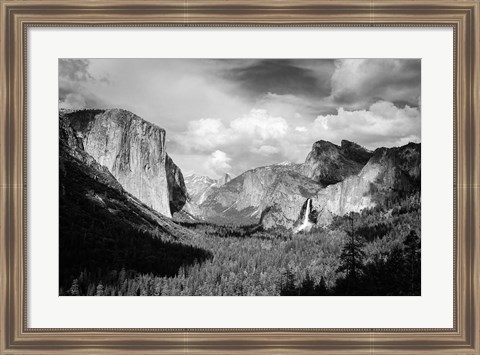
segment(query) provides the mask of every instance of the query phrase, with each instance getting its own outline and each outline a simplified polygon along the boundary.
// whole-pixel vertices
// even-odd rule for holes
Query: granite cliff
[[[84,141],[71,126],[67,115],[60,114],[59,121],[59,142],[60,222],[61,228],[66,223],[80,224],[75,229],[88,227],[88,221],[102,214],[105,223],[111,221],[112,225],[124,224],[137,229],[147,230],[161,237],[175,240],[193,236],[192,232],[174,223],[170,219],[148,207],[137,198],[126,191],[107,168],[99,163],[89,154],[84,149]]]
[[[261,204],[261,223],[266,229],[277,227],[291,228],[295,224],[296,220],[302,217],[301,212],[303,207],[310,196],[314,195],[323,188],[323,186],[295,171],[289,173],[279,177],[266,193],[264,199]]]
[[[259,222],[261,218],[265,226],[269,227],[282,225],[287,226],[294,222],[298,215],[304,199],[319,190],[322,186],[299,173],[300,165],[282,163],[248,170],[212,192],[200,206],[203,219],[223,223],[247,224]],[[268,213],[268,211],[282,210],[281,214]],[[266,219],[261,216],[267,214]]]
[[[302,173],[306,176],[322,184],[327,185],[334,184],[342,181],[349,176],[358,174],[362,168],[372,156],[371,152],[355,143],[343,140],[339,146],[327,141],[321,140],[313,144],[312,150],[308,155],[302,167]]]
[[[332,215],[343,215],[350,212],[358,212],[365,208],[373,207],[390,199],[420,191],[421,173],[420,165],[421,157],[421,144],[410,143],[402,147],[386,148],[380,148],[375,151],[369,161],[362,169],[358,175],[349,177],[340,183],[329,186],[319,192],[313,198],[313,206],[318,212],[318,224],[328,224],[331,220]]]
[[[384,202],[394,196],[407,195],[420,190],[420,144],[410,143],[402,147],[388,148],[379,148],[372,152],[355,143],[343,140],[340,146],[324,141],[317,141],[303,164],[284,163],[251,169],[220,186],[215,180],[204,177],[191,176],[187,178],[187,187],[197,204],[189,211],[200,219],[212,222],[242,224],[260,223],[266,228],[283,227],[297,231],[308,229],[315,225],[328,225],[335,215],[343,215],[350,212],[357,212]]]
[[[305,217],[306,201],[311,198],[311,207],[308,213],[313,215],[307,221],[320,225],[326,225],[330,223],[334,215],[343,215],[350,212],[358,212],[366,208],[373,207],[380,203],[384,204],[396,198],[420,191],[421,173],[420,163],[421,159],[421,144],[410,143],[402,147],[386,148],[379,148],[374,151],[368,161],[356,175],[350,175],[340,182],[318,189],[305,197],[298,208],[302,205],[301,213],[297,214],[297,220],[288,227],[301,225]],[[291,213],[292,207],[277,202],[277,208],[264,211],[262,222],[265,228],[276,226],[269,221],[283,218]]]
[[[65,115],[78,135],[82,139],[84,150],[90,155],[101,165],[107,168],[123,187],[127,191],[148,206],[168,217],[183,208],[187,198],[187,194],[181,171],[175,164],[166,152],[166,131],[142,119],[129,111],[117,109],[109,110],[84,110],[71,112]]]
[[[192,238],[197,237],[194,232],[175,223],[169,218],[152,209],[124,189],[107,168],[98,163],[91,155],[84,151],[84,140],[73,130],[68,119],[61,112],[59,122],[59,284],[59,295],[73,294],[68,291],[75,279],[81,284],[81,279],[91,278],[96,285],[97,278],[110,279],[111,275],[128,269],[128,273],[153,274],[164,276],[175,276],[180,268],[200,262],[212,256],[208,251],[191,245]],[[84,286],[82,295],[95,294],[95,287],[89,292]],[[109,296],[119,293],[108,292]]]

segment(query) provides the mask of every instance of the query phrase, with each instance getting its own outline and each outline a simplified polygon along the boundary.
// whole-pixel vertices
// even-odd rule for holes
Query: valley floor
[[[420,295],[420,208],[419,195],[402,201],[394,209],[378,208],[366,210],[361,213],[336,218],[329,228],[319,228],[306,233],[293,234],[285,230],[273,230],[265,231],[259,226],[222,226],[204,223],[183,223],[183,226],[195,232],[186,243],[191,250],[204,250],[197,258],[181,265],[175,274],[155,270],[155,252],[151,250],[151,271],[141,273],[131,267],[100,272],[90,270],[86,261],[84,271],[69,283],[70,287],[61,289],[61,294],[72,295],[225,295],[235,296],[262,295],[268,296],[277,295]]]

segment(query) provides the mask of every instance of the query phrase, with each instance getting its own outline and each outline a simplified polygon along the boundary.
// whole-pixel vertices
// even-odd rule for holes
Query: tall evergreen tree
[[[315,286],[314,281],[311,277],[308,271],[307,270],[305,278],[302,282],[300,289],[300,295],[309,296],[315,295]]]
[[[101,283],[97,286],[96,291],[96,296],[104,296],[104,288],[102,284]]]
[[[364,251],[362,249],[364,245],[363,239],[355,233],[353,213],[348,217],[350,224],[350,229],[345,230],[349,238],[343,249],[340,258],[340,265],[337,271],[340,272],[346,272],[345,282],[346,292],[349,294],[359,294],[358,286],[359,280],[363,272],[363,262],[365,255]]]
[[[297,291],[295,287],[295,276],[292,271],[288,268],[287,268],[283,276],[282,279],[285,278],[285,282],[283,284],[283,280],[282,282],[280,293],[281,296],[293,296],[297,294]]]
[[[73,296],[79,296],[80,294],[78,282],[78,279],[74,279],[71,287],[69,291],[70,295]]]
[[[420,239],[415,231],[412,230],[405,239],[404,243],[405,249],[404,248],[405,258],[405,272],[407,273],[409,293],[413,295],[420,293],[421,281],[421,256]]]
[[[316,285],[315,290],[315,294],[321,296],[328,295],[328,291],[324,277],[322,276],[318,285]]]

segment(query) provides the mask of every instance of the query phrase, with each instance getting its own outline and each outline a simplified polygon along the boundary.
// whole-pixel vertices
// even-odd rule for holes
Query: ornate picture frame
[[[476,0],[453,1],[449,0],[365,0],[328,1],[324,0],[271,1],[238,0],[230,1],[210,0],[188,1],[128,0],[82,1],[0,0],[1,10],[0,24],[1,28],[0,183],[0,354],[127,353],[157,354],[162,352],[169,353],[306,353],[399,354],[480,354],[480,292],[479,283],[480,231],[478,214],[480,201],[480,90],[479,84],[480,62],[480,2]],[[454,327],[450,329],[269,329],[98,329],[39,329],[27,327],[27,198],[27,81],[27,28],[36,26],[69,27],[119,27],[126,26],[165,27],[169,26],[188,27],[253,27],[276,26],[301,27],[448,27],[454,30],[454,218],[455,224],[454,249]]]

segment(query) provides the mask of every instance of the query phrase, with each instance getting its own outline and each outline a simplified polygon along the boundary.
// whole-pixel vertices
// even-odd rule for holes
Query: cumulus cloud
[[[256,109],[252,109],[249,114],[242,117],[231,122],[230,127],[233,133],[239,137],[245,137],[243,136],[253,137],[263,141],[271,139],[276,139],[284,137],[287,133],[288,125],[285,119],[281,117],[270,116],[266,110]]]
[[[229,163],[232,159],[224,152],[219,150],[216,150],[208,156],[208,158],[205,164],[207,169],[211,171],[213,176],[220,176],[226,173],[231,172],[232,168]]]
[[[96,108],[106,107],[105,102],[92,92],[88,87],[88,83],[96,80],[89,71],[90,61],[86,59],[59,59],[58,65],[59,73],[58,79],[59,81],[59,107],[69,109]],[[100,81],[104,83],[108,83],[103,77]]]
[[[62,79],[67,79],[71,81],[77,81],[84,82],[93,78],[89,72],[88,68],[90,63],[88,59],[59,59],[59,77]]]
[[[371,148],[375,148],[381,146],[393,146],[408,143],[407,140],[410,141],[420,142],[420,137],[421,125],[419,109],[406,106],[402,108],[397,107],[393,103],[385,101],[380,101],[371,105],[368,109],[364,110],[349,111],[339,107],[337,114],[318,116],[314,122],[311,132],[313,134],[312,138],[316,137],[337,142],[342,139],[348,139]]]
[[[225,123],[220,119],[202,119],[190,122],[186,131],[172,137],[173,144],[181,154],[201,154],[208,155],[208,166],[218,175],[222,167],[230,169],[236,175],[246,170],[256,167],[286,160],[285,151],[296,151],[297,147],[288,148],[288,143],[291,139],[290,135],[292,130],[285,118],[271,115],[265,109],[253,109],[248,113]],[[220,164],[220,160],[226,162],[229,166]],[[229,160],[222,160],[225,156]]]
[[[339,144],[342,139],[351,140],[372,149],[382,146],[402,145],[412,141],[420,141],[420,81],[421,62],[416,59],[301,59],[297,60],[251,59],[72,59],[59,61],[59,105],[66,108],[102,108],[117,107],[130,110],[167,131],[168,152],[184,172],[219,176],[227,171],[237,175],[252,168],[284,161],[303,162],[314,142],[323,139]]]
[[[407,106],[399,107],[389,101],[379,101],[370,105],[367,109],[351,110],[339,108],[335,114],[320,115],[314,120],[301,126],[297,126],[283,117],[270,115],[266,110],[253,109],[247,114],[226,123],[219,119],[202,119],[190,122],[187,131],[173,138],[176,146],[181,146],[185,154],[208,155],[206,165],[211,173],[218,176],[227,171],[237,174],[252,168],[285,161],[300,162],[304,161],[314,142],[322,139],[338,144],[343,139],[351,140],[371,149],[383,146],[389,147],[403,145],[411,141],[419,143],[421,125],[419,108]]]
[[[216,147],[220,147],[227,142],[229,133],[228,130],[220,119],[205,118],[205,119],[194,120],[188,123],[187,133],[181,134],[180,142],[189,150],[194,151],[208,151]]]
[[[189,123],[186,131],[174,137],[176,144],[182,145],[187,152],[208,152],[216,148],[220,149],[227,146],[234,146],[239,148],[257,150],[261,146],[266,144],[270,141],[274,141],[280,139],[286,135],[288,131],[288,123],[284,118],[269,115],[266,110],[258,109],[252,109],[249,113],[233,120],[226,126],[221,119],[215,119],[209,118],[196,120]]]
[[[81,94],[77,93],[67,93],[62,99],[60,102],[60,106],[61,108],[70,109],[81,109],[87,106],[87,104],[85,98]]]

